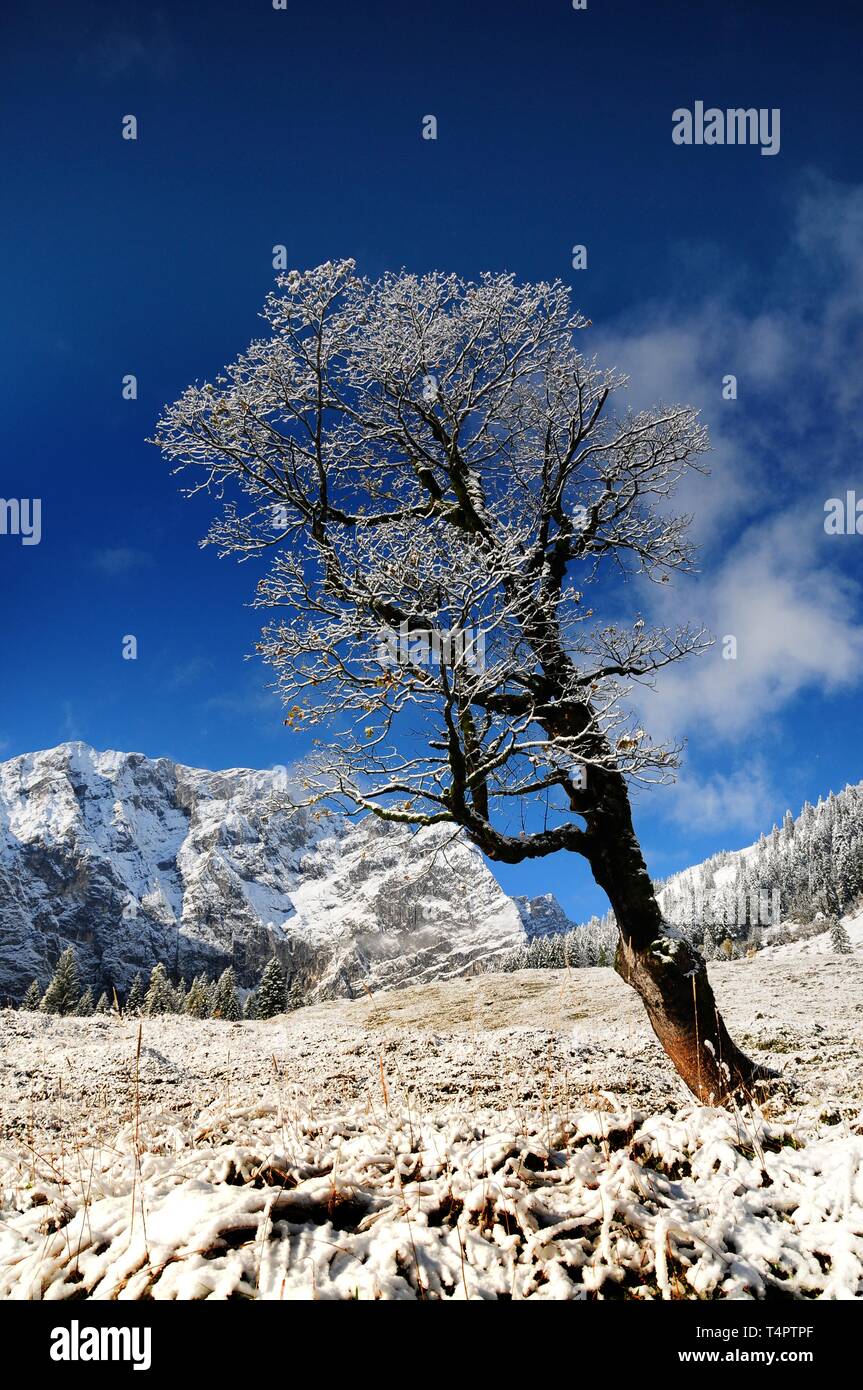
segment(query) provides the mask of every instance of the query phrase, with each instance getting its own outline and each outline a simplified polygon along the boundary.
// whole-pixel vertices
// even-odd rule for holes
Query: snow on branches
[[[263,310],[268,332],[211,382],[191,386],[162,416],[154,443],[193,479],[188,492],[208,491],[224,503],[206,538],[223,554],[272,557],[256,589],[255,605],[271,612],[258,649],[274,670],[291,726],[326,725],[329,739],[307,772],[313,789],[385,817],[419,825],[454,821],[494,858],[514,860],[581,845],[579,817],[593,770],[609,769],[635,779],[666,780],[679,750],[657,745],[632,724],[625,702],[632,685],[708,644],[702,631],[650,629],[636,613],[627,626],[601,620],[591,591],[605,578],[620,608],[618,577],[639,574],[660,582],[690,565],[686,518],[671,515],[665,501],[707,448],[705,431],[687,406],[614,414],[610,402],[626,381],[582,354],[576,344],[588,323],[571,309],[568,288],[560,283],[518,284],[512,275],[486,273],[475,283],[440,273],[363,278],[348,259],[280,277]],[[523,830],[525,805],[541,808],[542,829]]]

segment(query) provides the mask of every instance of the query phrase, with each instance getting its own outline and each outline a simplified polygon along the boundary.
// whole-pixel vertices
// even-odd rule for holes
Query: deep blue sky
[[[575,13],[568,0],[441,0],[433,5],[289,0],[287,12],[256,3],[76,4],[10,4],[2,24],[2,425],[0,497],[42,497],[43,541],[32,548],[0,535],[3,612],[0,748],[4,757],[74,738],[210,767],[286,763],[302,751],[264,690],[266,671],[249,661],[257,619],[244,605],[256,576],[195,546],[207,523],[208,504],[184,501],[158,452],[144,442],[163,403],[217,370],[261,330],[257,312],[272,281],[271,246],[285,242],[293,266],[351,254],[363,269],[511,270],[525,278],[565,278],[638,397],[655,389],[703,407],[719,443],[716,475],[694,508],[703,521],[703,574],[683,610],[727,625],[764,597],[737,680],[719,700],[710,674],[675,692],[661,714],[690,739],[684,787],[638,799],[638,821],[652,871],[663,875],[717,848],[742,844],[791,806],[863,776],[859,729],[861,537],[822,538],[822,501],[840,486],[863,488],[856,388],[839,378],[860,373],[860,6],[844,4],[597,0]],[[781,107],[781,153],[769,159],[752,148],[679,148],[671,142],[671,111],[700,99],[713,106]],[[577,916],[605,904],[578,867],[561,861],[501,873],[510,890],[553,890]],[[740,400],[719,406],[719,377],[740,371]],[[421,118],[432,112],[440,124],[436,143],[420,139]],[[589,270],[571,270],[572,244],[588,245]],[[138,401],[121,400],[121,376],[138,375]],[[139,119],[137,143],[119,138],[125,113]],[[137,635],[139,660],[121,660],[121,638]]]

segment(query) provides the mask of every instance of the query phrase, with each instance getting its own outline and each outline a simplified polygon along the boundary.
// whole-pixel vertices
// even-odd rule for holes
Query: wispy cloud
[[[177,690],[190,687],[209,673],[213,668],[214,663],[211,658],[196,656],[175,665],[168,674],[164,682],[164,688],[168,690]]]
[[[78,52],[78,67],[95,74],[104,81],[110,81],[136,71],[142,71],[160,78],[168,77],[176,68],[176,45],[165,12],[139,6],[131,7],[125,6],[122,18],[112,19],[108,27],[100,32],[91,32],[84,40]]]
[[[132,547],[120,546],[112,548],[100,549],[91,555],[91,564],[93,568],[108,576],[116,577],[153,564],[153,557],[147,552]]]
[[[715,773],[701,778],[689,771],[665,794],[664,815],[686,829],[697,826],[700,834],[721,830],[734,830],[744,833],[761,832],[765,827],[765,809],[775,801],[775,789],[762,764],[756,761],[726,773]]]
[[[773,715],[808,687],[828,694],[854,688],[863,678],[863,628],[859,616],[860,587],[830,563],[836,539],[824,536],[817,499],[809,499],[749,528],[715,569],[672,594],[662,591],[653,614],[670,622],[694,616],[717,636],[717,643],[706,655],[670,669],[650,692],[644,694],[642,706],[653,729],[666,737],[697,729],[718,734],[728,740],[745,739],[755,725]]]
[[[851,367],[859,352],[853,345],[863,326],[863,188],[849,188],[812,176],[799,192],[787,248],[779,255],[775,278],[741,298],[739,281],[680,312],[674,304],[642,313],[603,341],[599,355],[631,374],[633,405],[685,400],[701,408],[712,435],[711,478],[692,477],[674,507],[694,514],[693,535],[702,547],[699,576],[639,594],[649,617],[663,623],[693,622],[737,641],[737,660],[722,660],[721,647],[666,672],[640,702],[653,732],[662,736],[713,733],[737,741],[809,687],[827,693],[851,689],[863,681],[863,635],[859,586],[848,574],[849,550],[823,532],[824,500],[859,482],[859,450],[863,424],[863,376]],[[722,378],[731,373],[738,378],[738,400],[722,400]]]

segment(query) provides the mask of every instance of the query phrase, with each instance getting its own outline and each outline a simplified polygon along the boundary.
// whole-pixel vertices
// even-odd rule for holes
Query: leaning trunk
[[[720,1016],[702,956],[679,935],[667,930],[634,832],[626,785],[620,773],[597,770],[591,778],[586,815],[590,846],[587,856],[596,880],[606,893],[616,916],[620,937],[614,965],[619,974],[639,992],[655,1034],[689,1089],[704,1103],[716,1104],[751,1096],[758,1098],[758,1084],[771,1074],[755,1064],[734,1044]]]

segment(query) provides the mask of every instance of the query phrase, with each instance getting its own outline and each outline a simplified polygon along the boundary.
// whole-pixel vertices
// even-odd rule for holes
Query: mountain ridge
[[[462,974],[526,939],[520,909],[500,888],[475,846],[443,826],[417,831],[366,818],[355,825],[334,811],[298,806],[298,785],[283,768],[206,770],[74,741],[0,762],[0,992],[19,999],[33,977],[45,984],[62,949],[74,945],[83,979],[94,988],[127,988],[133,976],[161,959],[174,976],[217,972],[231,964],[241,985],[253,985],[267,959],[275,953],[311,998],[328,998]]]

